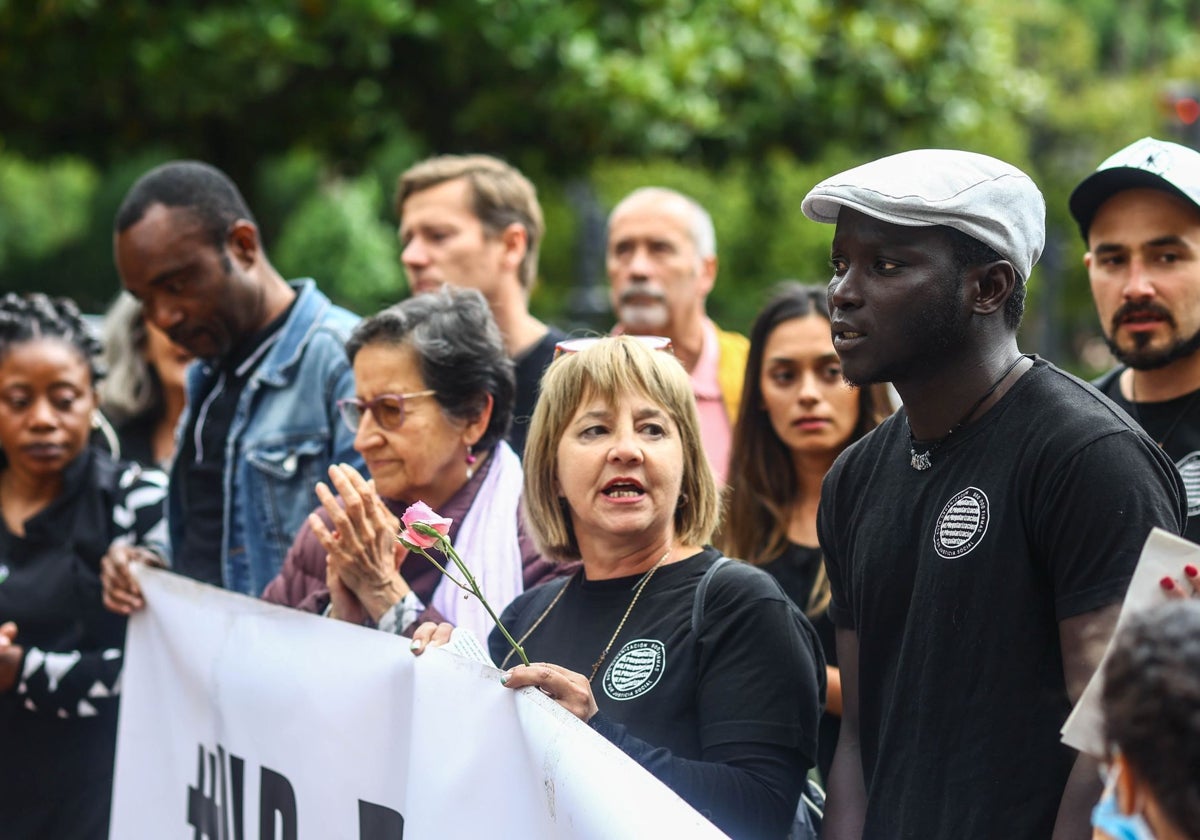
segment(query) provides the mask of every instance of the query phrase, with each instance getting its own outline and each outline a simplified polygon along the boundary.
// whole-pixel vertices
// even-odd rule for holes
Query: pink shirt
[[[731,422],[728,417],[718,379],[719,348],[715,326],[708,318],[704,320],[704,340],[698,360],[690,374],[690,378],[697,403],[702,440],[718,483],[723,485],[726,481],[732,436]]]

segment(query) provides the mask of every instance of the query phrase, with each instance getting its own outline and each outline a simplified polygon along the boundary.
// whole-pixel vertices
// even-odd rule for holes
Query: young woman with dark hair
[[[107,837],[125,620],[103,609],[99,573],[102,557],[139,555],[144,559],[166,541],[161,516],[167,481],[161,473],[112,459],[106,452],[88,446],[96,402],[94,357],[100,349],[73,302],[39,295],[7,295],[0,297],[0,746],[0,832],[6,840]]]
[[[786,281],[759,314],[752,329],[741,405],[733,436],[724,528],[718,543],[726,555],[741,558],[770,572],[813,622],[821,638],[828,665],[829,689],[820,734],[818,768],[827,776],[836,742],[841,698],[832,623],[825,614],[831,594],[817,538],[817,512],[822,478],[839,454],[893,411],[886,387],[879,385],[854,390],[844,382],[832,341],[825,287]]]

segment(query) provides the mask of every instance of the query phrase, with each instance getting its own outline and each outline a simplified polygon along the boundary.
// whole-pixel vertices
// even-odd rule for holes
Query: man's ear
[[[514,273],[518,272],[520,266],[528,251],[528,234],[523,225],[514,222],[508,225],[501,233],[499,238],[504,248],[504,262],[506,269]]]
[[[1001,310],[1020,282],[1011,263],[1005,260],[1000,260],[974,267],[968,276],[975,285],[973,292],[973,313],[981,315],[991,315]]]
[[[700,258],[699,275],[699,290],[703,296],[707,296],[711,292],[714,287],[719,265],[717,255]]]
[[[1094,259],[1092,252],[1089,249],[1083,256],[1082,260],[1084,265],[1087,270],[1091,270]]]
[[[257,227],[250,220],[240,219],[233,223],[226,238],[227,247],[234,258],[243,269],[250,269],[260,256],[260,245]]]

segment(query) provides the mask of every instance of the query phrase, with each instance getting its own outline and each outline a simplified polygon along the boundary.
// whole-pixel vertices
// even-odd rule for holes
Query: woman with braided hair
[[[118,683],[126,619],[102,608],[99,566],[104,555],[148,555],[164,542],[161,511],[167,481],[161,473],[114,460],[88,444],[96,404],[94,359],[101,349],[72,301],[35,294],[0,297],[0,745],[0,833],[6,838],[107,838],[116,731]]]

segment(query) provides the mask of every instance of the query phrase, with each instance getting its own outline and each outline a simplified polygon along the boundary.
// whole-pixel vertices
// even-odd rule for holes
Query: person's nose
[[[52,405],[49,398],[44,395],[33,399],[28,417],[29,427],[36,429],[53,429],[59,425],[59,415]]]
[[[799,388],[797,396],[799,403],[803,406],[810,407],[816,405],[821,399],[822,395],[819,386],[818,379],[815,373],[811,371],[804,371],[800,377]]]
[[[631,426],[627,428],[618,428],[615,432],[609,454],[609,460],[615,463],[641,463],[644,456],[641,444],[635,430]]]
[[[372,411],[364,408],[361,412],[355,434],[353,446],[356,451],[362,454],[380,446],[384,443],[385,439],[382,428],[378,423]]]
[[[403,248],[401,252],[401,262],[407,267],[420,267],[428,264],[429,260],[429,254],[420,237],[414,236]]]
[[[857,308],[862,305],[861,291],[859,287],[859,279],[856,272],[851,267],[846,273],[839,276],[835,275],[830,281],[827,291],[827,297],[829,305],[831,311]]]
[[[1130,259],[1127,278],[1123,291],[1123,297],[1130,301],[1143,301],[1154,297],[1156,291],[1145,263],[1141,258],[1136,256]]]
[[[145,300],[143,305],[145,317],[164,333],[168,333],[185,319],[182,309],[175,305],[156,296]]]
[[[634,250],[628,265],[628,272],[631,280],[638,281],[644,281],[650,278],[653,274],[653,262],[650,257],[648,249],[643,247],[639,247]]]

